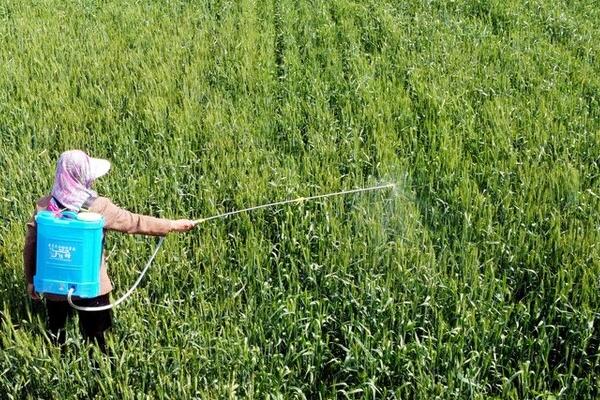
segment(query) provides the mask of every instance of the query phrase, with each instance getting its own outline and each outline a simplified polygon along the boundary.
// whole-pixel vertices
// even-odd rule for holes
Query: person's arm
[[[25,242],[23,251],[24,273],[27,286],[27,291],[30,297],[34,299],[38,299],[33,286],[33,280],[36,270],[36,225],[33,217],[26,225],[27,232],[26,233]]]
[[[159,218],[133,213],[117,206],[106,198],[100,197],[94,201],[90,207],[90,211],[99,213],[105,218],[105,229],[110,230],[133,234],[142,234],[158,236],[163,236],[171,232],[186,232],[194,227],[194,222],[186,219],[174,220]]]

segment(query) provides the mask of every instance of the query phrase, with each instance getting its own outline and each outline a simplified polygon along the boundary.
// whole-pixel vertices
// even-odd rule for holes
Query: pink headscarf
[[[70,210],[79,211],[85,202],[91,197],[97,197],[97,193],[89,188],[95,179],[107,173],[110,168],[110,163],[106,160],[91,158],[84,152],[80,150],[71,150],[62,153],[57,163],[54,185],[52,191],[52,198],[47,210],[58,212],[64,207]]]

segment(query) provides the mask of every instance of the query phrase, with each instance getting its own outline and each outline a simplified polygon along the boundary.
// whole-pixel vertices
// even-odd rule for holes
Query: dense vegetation
[[[507,0],[407,1],[375,0],[105,1],[5,0],[0,3],[0,387],[0,398],[67,398],[91,396],[122,398],[221,398],[225,397],[322,398],[597,398],[600,394],[600,164],[600,9],[594,1]],[[36,199],[50,191],[57,154],[73,147],[113,161],[113,171],[95,184],[98,191],[131,211],[171,217],[201,217],[256,204],[385,182],[397,182],[397,190],[291,205],[204,224],[189,234],[169,237],[141,289],[115,312],[111,359],[87,352],[74,323],[69,329],[68,351],[63,356],[44,338],[44,308],[26,299],[21,257],[25,225]],[[115,249],[108,264],[119,295],[132,283],[153,246],[152,239],[108,234],[106,250]]]

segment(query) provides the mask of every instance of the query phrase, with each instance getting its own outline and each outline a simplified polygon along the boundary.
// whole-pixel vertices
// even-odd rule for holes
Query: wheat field
[[[376,0],[214,0],[114,1],[2,0],[0,8],[0,398],[210,399],[214,398],[591,399],[600,397],[600,11],[595,1],[505,0],[406,1]],[[169,236],[140,288],[115,311],[108,358],[85,346],[74,322],[69,325],[65,355],[46,340],[44,308],[26,297],[21,254],[25,229],[36,199],[50,192],[57,155],[74,147],[113,161],[111,173],[96,182],[95,190],[131,211],[172,218],[200,218],[268,202],[380,184],[395,183],[395,190],[302,202],[206,222],[187,234]],[[116,298],[127,290],[153,249],[154,238],[107,233],[106,245]]]

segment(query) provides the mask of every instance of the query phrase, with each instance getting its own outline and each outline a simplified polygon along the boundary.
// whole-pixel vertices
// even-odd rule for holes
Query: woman
[[[94,181],[108,172],[111,165],[107,160],[92,158],[81,150],[73,150],[62,153],[57,163],[55,179],[51,195],[37,200],[36,213],[43,210],[58,211],[67,209],[77,212],[83,209],[102,215],[105,220],[104,229],[132,234],[140,234],[162,236],[172,232],[187,232],[195,226],[194,222],[186,219],[173,220],[135,214],[116,206],[107,198],[98,196],[91,188]],[[53,342],[64,346],[66,337],[65,332],[67,317],[74,312],[63,295],[45,295],[47,314],[47,327]],[[79,311],[79,324],[82,335],[89,342],[95,342],[102,351],[106,353],[104,332],[112,326],[111,310],[93,312]],[[39,299],[33,286],[36,264],[36,224],[33,217],[27,224],[27,232],[24,249],[24,270],[27,283],[27,292],[32,299]],[[109,304],[109,294],[113,288],[108,275],[104,255],[100,271],[100,295],[94,298],[76,300],[77,305],[96,307]]]

